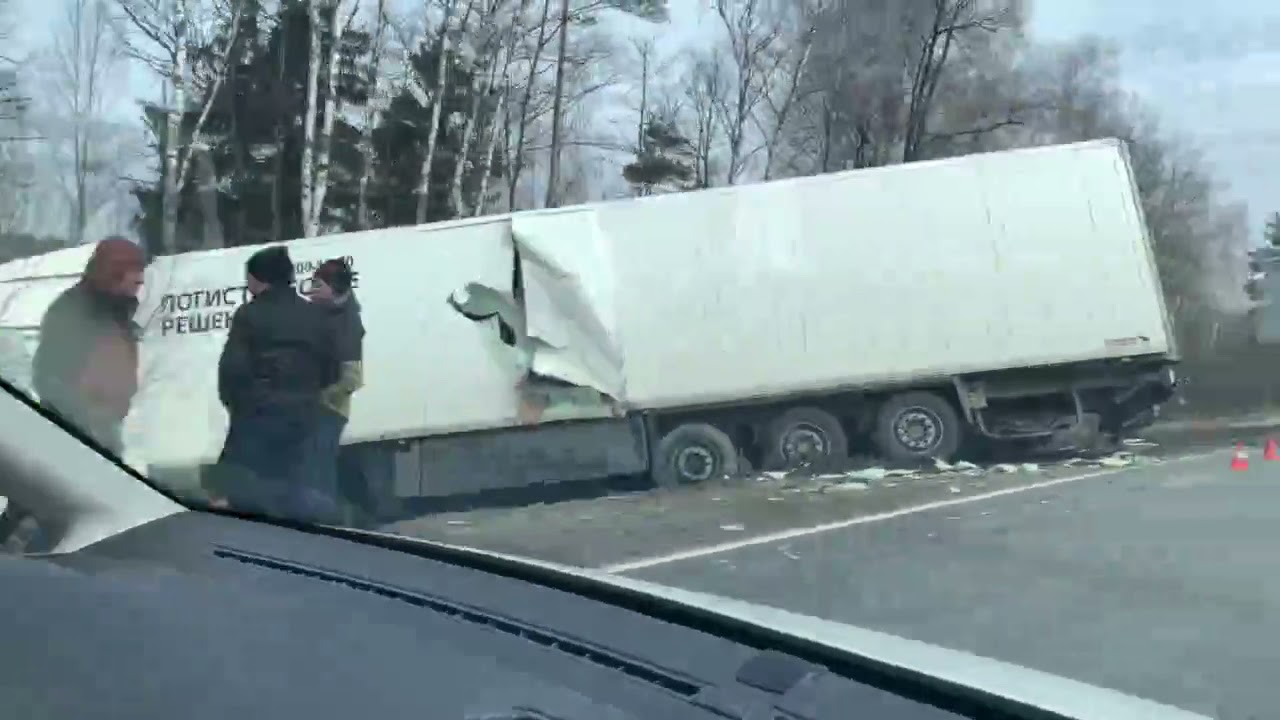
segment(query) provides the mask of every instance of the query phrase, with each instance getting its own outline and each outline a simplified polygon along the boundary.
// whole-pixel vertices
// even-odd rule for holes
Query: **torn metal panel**
[[[522,214],[512,218],[512,233],[519,261],[526,336],[531,354],[531,372],[597,391],[619,402],[625,399],[624,361],[614,327],[613,299],[615,295],[612,260],[591,209]]]
[[[477,322],[494,321],[503,342],[512,346],[518,346],[525,335],[524,313],[511,294],[472,281],[463,288],[452,293],[448,302],[455,310],[468,319]]]

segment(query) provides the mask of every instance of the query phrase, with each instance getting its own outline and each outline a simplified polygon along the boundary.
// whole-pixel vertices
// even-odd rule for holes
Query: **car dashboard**
[[[224,516],[189,512],[162,518],[65,556],[0,558],[0,632],[6,652],[0,654],[0,716],[38,720],[105,718],[325,718],[508,720],[788,719],[795,720],[878,718],[914,720],[1006,716],[991,709],[940,699],[923,687],[909,690],[850,676],[800,657],[654,617],[639,608],[619,606],[560,589],[417,554],[374,547],[358,541]]]

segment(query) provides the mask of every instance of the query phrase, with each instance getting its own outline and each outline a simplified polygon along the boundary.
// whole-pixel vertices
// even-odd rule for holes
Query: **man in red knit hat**
[[[138,388],[138,327],[133,323],[145,267],[145,255],[139,246],[123,237],[110,237],[98,243],[78,283],[62,293],[48,308],[41,323],[39,343],[33,361],[33,384],[42,404],[78,427],[104,447],[117,455],[122,452],[122,426]]]
[[[123,452],[122,427],[138,388],[138,345],[140,334],[133,321],[145,267],[145,255],[135,243],[115,235],[99,241],[78,282],[59,295],[46,310],[40,328],[39,342],[32,364],[32,382],[42,406],[61,417],[104,448],[118,456]],[[29,514],[11,504],[0,518],[0,543],[10,537]]]

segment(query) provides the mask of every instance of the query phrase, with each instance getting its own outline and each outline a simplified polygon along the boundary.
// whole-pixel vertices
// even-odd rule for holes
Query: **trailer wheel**
[[[823,410],[812,407],[796,407],[785,411],[769,422],[762,436],[762,455],[764,468],[770,470],[786,470],[832,459],[838,460],[848,458],[848,442],[846,434],[838,418]]]
[[[652,473],[655,483],[662,487],[674,487],[699,483],[739,473],[739,454],[728,434],[711,425],[702,423],[688,423],[679,425],[663,437],[656,448]]]
[[[874,443],[884,458],[892,462],[907,463],[930,459],[948,459],[958,451],[962,440],[962,425],[957,413],[950,403],[935,393],[916,391],[893,396],[879,409],[873,436]]]

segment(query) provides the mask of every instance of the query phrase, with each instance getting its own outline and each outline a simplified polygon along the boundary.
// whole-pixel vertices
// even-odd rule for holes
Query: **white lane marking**
[[[694,547],[683,550],[601,566],[598,570],[608,573],[623,573],[670,563],[709,556],[749,547],[773,543],[896,518],[918,513],[977,502],[1124,472],[1186,462],[1229,453],[1229,450],[1217,450],[1164,459],[1160,465],[1134,465],[1117,468],[1111,468],[963,497],[925,503],[876,514],[853,517],[844,520],[774,532],[739,540]]]

